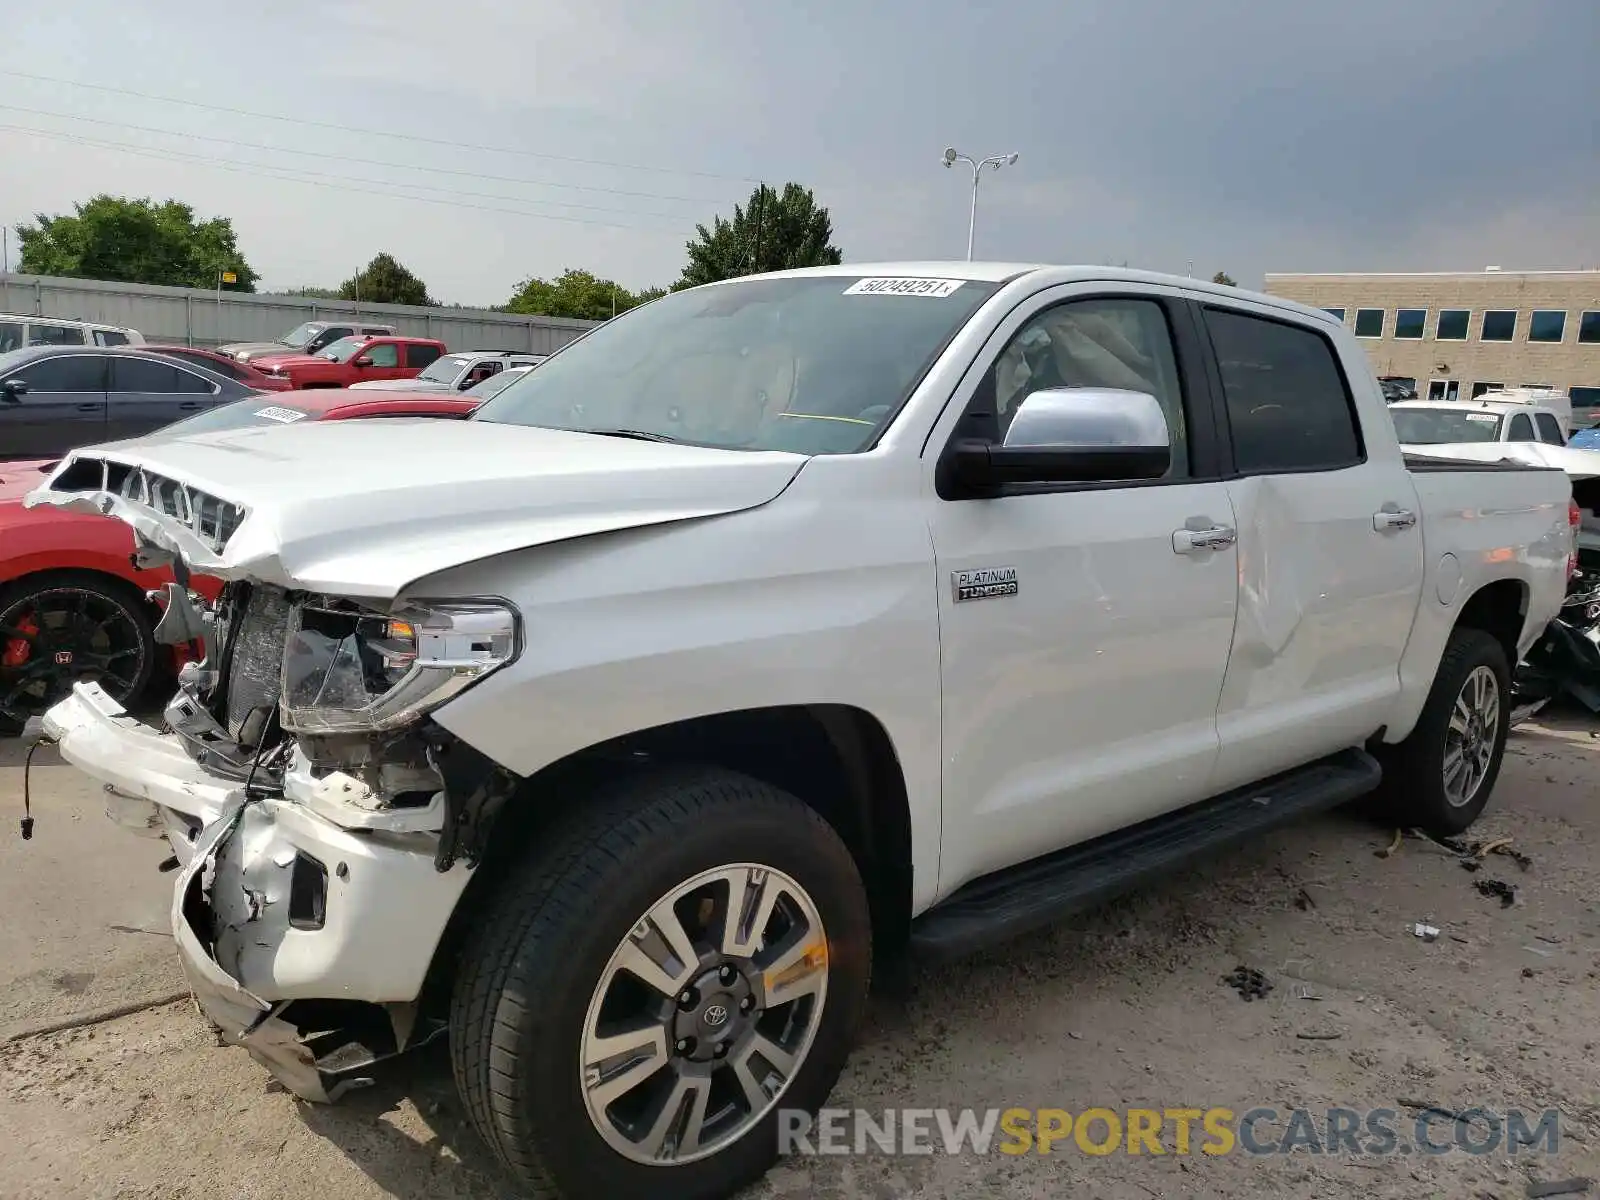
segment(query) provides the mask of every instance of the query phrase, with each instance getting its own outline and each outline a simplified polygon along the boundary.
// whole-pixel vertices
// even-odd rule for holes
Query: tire
[[[1510,671],[1503,645],[1488,633],[1470,627],[1452,631],[1424,708],[1410,736],[1382,753],[1385,781],[1381,798],[1383,814],[1401,825],[1418,827],[1438,837],[1454,837],[1469,828],[1485,809],[1501,768],[1510,726],[1512,703]],[[1447,761],[1460,746],[1458,701],[1470,712],[1475,707],[1462,695],[1469,682],[1492,684],[1494,715],[1485,725],[1481,711],[1468,725],[1468,745],[1481,747],[1476,754],[1462,753],[1461,760],[1475,771],[1476,783],[1454,774],[1447,778]]]
[[[450,1042],[457,1087],[480,1134],[517,1181],[537,1197],[577,1200],[715,1200],[759,1179],[777,1158],[780,1109],[814,1111],[826,1101],[846,1061],[865,1003],[871,963],[871,929],[864,887],[852,856],[831,825],[794,797],[744,776],[712,768],[649,773],[613,782],[541,840],[541,849],[511,870],[478,922],[459,962],[451,1000]],[[677,904],[697,951],[715,963],[716,937],[733,895],[742,878],[775,890],[774,917],[749,933],[752,945],[768,932],[778,961],[798,953],[800,997],[762,1006],[730,959],[717,977],[703,962],[683,977],[701,988],[661,980],[651,989],[617,964],[641,929],[655,958],[666,941],[651,922],[670,909],[663,902],[694,884]],[[599,1099],[618,1077],[634,1075],[589,1040],[590,1030],[639,1026],[651,1037],[658,1021],[665,1027],[650,1060],[663,1062],[604,1106]],[[634,1130],[674,1125],[673,1150],[688,1146],[680,1163],[645,1162],[611,1113],[638,1103]],[[711,1072],[706,1094],[744,1123],[715,1135],[708,1101],[698,1158],[689,1132],[698,1092],[679,1094],[690,1072]],[[796,1046],[786,1084],[759,1109],[743,1080],[760,1074],[770,1087],[774,1069],[755,1039],[780,1052]],[[767,951],[756,951],[748,968],[770,997],[784,994]],[[674,1105],[682,1119],[659,1123],[654,1115]],[[766,869],[760,877],[747,874],[750,863]]]
[[[139,696],[148,684],[158,656],[151,609],[136,589],[118,579],[89,571],[46,571],[0,586],[0,734],[19,732],[26,719],[42,712],[80,681],[96,677],[115,699],[124,704]],[[72,637],[37,620],[39,607],[77,625],[78,637]],[[50,672],[42,672],[44,655],[71,654],[68,663],[52,662]],[[33,635],[24,637],[19,624],[32,614]],[[102,668],[92,664],[89,655],[107,660]],[[89,617],[81,619],[75,610],[80,602]]]

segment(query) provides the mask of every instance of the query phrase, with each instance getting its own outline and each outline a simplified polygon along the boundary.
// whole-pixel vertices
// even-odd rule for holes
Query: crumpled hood
[[[157,436],[77,450],[23,503],[113,514],[133,526],[146,542],[181,555],[196,573],[354,597],[390,599],[418,579],[483,557],[603,532],[734,512],[766,503],[784,490],[807,459],[790,453],[730,451],[484,422],[388,418],[373,421],[311,422],[241,429],[162,440]]]

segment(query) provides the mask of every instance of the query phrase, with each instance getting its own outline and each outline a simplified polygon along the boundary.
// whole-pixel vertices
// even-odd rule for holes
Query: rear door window
[[[1236,469],[1245,474],[1341,469],[1364,462],[1364,451],[1350,394],[1331,343],[1319,333],[1301,326],[1233,310],[1207,308],[1204,319],[1216,355],[1234,447]]]
[[[425,343],[409,343],[406,347],[406,367],[411,368],[423,368],[428,366],[440,357],[441,351],[437,345]]]
[[[28,327],[28,344],[49,346],[84,345],[86,341],[84,330],[78,327],[35,322],[31,322]]]
[[[128,344],[129,340],[126,334],[119,330],[95,330],[95,343],[104,346],[116,346]]]
[[[0,321],[0,353],[5,353],[23,348],[25,344],[26,332],[25,327],[21,322]]]
[[[137,358],[117,358],[112,360],[110,392],[119,393],[170,394],[193,390],[184,381],[194,381],[196,377],[173,363]]]

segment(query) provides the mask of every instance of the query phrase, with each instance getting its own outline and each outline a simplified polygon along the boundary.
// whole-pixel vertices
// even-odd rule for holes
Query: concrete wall
[[[1512,387],[1546,383],[1560,390],[1600,388],[1600,342],[1579,342],[1583,313],[1600,313],[1600,270],[1534,272],[1495,271],[1387,274],[1267,274],[1265,291],[1317,307],[1345,309],[1345,324],[1354,327],[1358,308],[1377,308],[1385,312],[1382,337],[1360,339],[1378,375],[1415,378],[1419,397],[1427,398],[1430,381],[1457,381],[1460,398],[1469,398],[1475,385],[1494,383]],[[1536,310],[1565,311],[1565,326],[1560,343],[1530,342],[1531,314]],[[1510,342],[1485,342],[1481,336],[1484,311],[1511,310],[1517,312],[1514,335]],[[1438,340],[1438,318],[1441,310],[1469,310],[1466,340]],[[1396,311],[1401,308],[1426,310],[1421,339],[1396,339]],[[1578,403],[1597,403],[1595,390],[1579,392]]]
[[[273,340],[304,321],[361,318],[393,325],[399,333],[440,339],[452,350],[514,350],[549,353],[577,337],[594,322],[545,317],[529,317],[478,309],[369,304],[288,296],[222,293],[220,303],[214,291],[55,277],[0,273],[0,313],[43,315],[109,323],[138,329],[148,340],[208,347],[229,342]]]

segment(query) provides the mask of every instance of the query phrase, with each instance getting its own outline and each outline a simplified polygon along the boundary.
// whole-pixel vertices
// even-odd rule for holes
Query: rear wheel
[[[760,1176],[777,1156],[779,1109],[814,1110],[824,1102],[843,1066],[866,997],[871,937],[864,890],[852,856],[832,828],[795,798],[739,775],[709,771],[635,779],[589,805],[508,881],[460,963],[452,1005],[451,1044],[458,1084],[479,1131],[518,1180],[540,1197],[695,1200],[726,1196]]]
[[[152,619],[147,607],[134,589],[115,580],[87,572],[64,571],[43,573],[0,587],[0,732],[17,732],[28,718],[41,713],[68,694],[75,682],[95,680],[115,699],[123,703],[140,693],[148,681],[156,659]]]
[[[1438,836],[1455,836],[1471,826],[1486,807],[1501,768],[1510,727],[1511,707],[1510,671],[1502,643],[1484,631],[1460,627],[1452,632],[1423,712],[1409,738],[1382,753],[1385,769],[1384,812],[1402,825],[1417,826]]]

